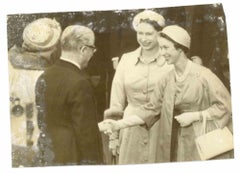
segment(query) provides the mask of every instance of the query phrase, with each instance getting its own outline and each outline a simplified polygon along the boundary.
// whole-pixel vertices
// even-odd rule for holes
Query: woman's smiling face
[[[137,33],[137,40],[139,44],[142,48],[146,50],[150,50],[156,47],[156,46],[160,46],[158,44],[158,33],[151,24],[143,22],[139,24],[136,31]]]
[[[161,53],[162,57],[163,55],[165,59],[168,64],[176,64],[176,62],[177,62],[180,55],[180,49],[176,49],[173,42],[163,37],[159,37],[159,40],[158,38]]]

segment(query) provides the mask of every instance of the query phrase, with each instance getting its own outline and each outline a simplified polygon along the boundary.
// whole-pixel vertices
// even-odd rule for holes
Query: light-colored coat
[[[214,121],[215,120],[219,127],[223,127],[227,125],[231,124],[231,99],[229,93],[217,76],[208,69],[202,66],[195,64],[190,61],[190,70],[186,78],[182,83],[180,91],[177,95],[176,90],[179,86],[175,80],[174,69],[158,82],[149,103],[138,110],[136,114],[142,118],[150,128],[160,113],[159,135],[157,149],[157,162],[169,162],[170,160],[171,140],[172,130],[173,112],[175,107],[181,111],[181,113],[186,112],[192,112],[201,111],[203,115],[208,113]],[[200,160],[194,141],[197,136],[201,135],[202,131],[202,121],[197,121],[186,127],[181,127],[178,132],[178,146],[176,150],[177,154],[176,159],[178,161],[187,161]],[[208,120],[207,124],[208,132],[216,128],[216,127],[212,120]],[[225,154],[225,156],[220,156],[217,158],[227,158],[230,156]]]
[[[121,59],[118,66],[113,80],[111,92],[111,96],[110,109],[115,109],[124,111],[124,118],[136,114],[136,109],[142,105],[147,103],[152,93],[156,83],[163,75],[171,70],[172,66],[167,65],[164,58],[159,55],[149,63],[144,63],[140,58],[141,52],[141,48],[137,48],[135,51],[124,54]],[[154,126],[149,130],[143,127],[139,126],[124,129],[120,131],[120,139],[119,160],[119,164],[129,164],[148,163],[152,163],[156,162],[156,145],[158,126],[159,122],[156,122]]]

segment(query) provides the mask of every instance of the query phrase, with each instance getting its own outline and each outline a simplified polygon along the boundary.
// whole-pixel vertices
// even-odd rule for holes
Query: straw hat
[[[24,46],[31,49],[40,51],[41,50],[48,50],[55,46],[58,42],[60,38],[62,30],[60,24],[54,19],[45,18],[41,18],[34,21],[26,26],[23,32],[23,36]]]
[[[166,35],[179,44],[184,46],[189,49],[190,49],[191,39],[191,38],[187,31],[183,28],[179,26],[175,25],[171,25],[166,27],[160,32]]]
[[[163,16],[151,10],[145,10],[137,14],[134,18],[132,24],[135,31],[136,29],[139,24],[141,20],[147,19],[157,22],[158,25],[162,27],[166,26],[165,25],[165,20]]]

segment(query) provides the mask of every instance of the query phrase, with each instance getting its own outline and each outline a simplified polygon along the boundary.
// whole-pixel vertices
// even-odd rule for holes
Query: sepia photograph
[[[175,5],[171,4],[133,7],[131,5],[120,8],[81,9],[45,11],[8,11],[4,13],[6,34],[4,47],[7,54],[3,57],[7,73],[5,78],[7,82],[5,94],[8,102],[5,104],[8,138],[6,138],[9,153],[4,154],[10,162],[9,170],[43,170],[47,169],[51,170],[66,167],[73,170],[82,166],[97,169],[96,167],[112,168],[113,172],[121,167],[148,167],[152,165],[160,169],[165,165],[171,168],[176,165],[180,168],[188,167],[193,161],[195,165],[206,166],[218,162],[222,164],[233,162],[239,158],[236,150],[235,121],[233,95],[233,71],[230,65],[233,58],[229,41],[229,23],[224,2],[210,2],[195,4],[190,3]]]

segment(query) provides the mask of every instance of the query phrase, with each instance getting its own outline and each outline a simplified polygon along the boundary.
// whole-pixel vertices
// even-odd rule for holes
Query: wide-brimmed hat
[[[166,27],[160,32],[166,35],[174,41],[179,44],[186,47],[186,48],[190,49],[191,39],[191,38],[188,32],[183,28],[177,25],[171,25]]]
[[[159,26],[164,27],[165,25],[165,20],[163,16],[151,10],[145,10],[137,14],[134,18],[132,24],[135,31],[137,28],[137,27],[141,21],[141,20],[148,19],[152,21],[155,21]]]
[[[40,51],[41,50],[48,50],[55,46],[59,41],[61,34],[62,30],[60,25],[55,19],[45,18],[41,18],[34,21],[26,26],[23,32],[23,39],[24,43],[23,45],[28,48],[31,49]]]

